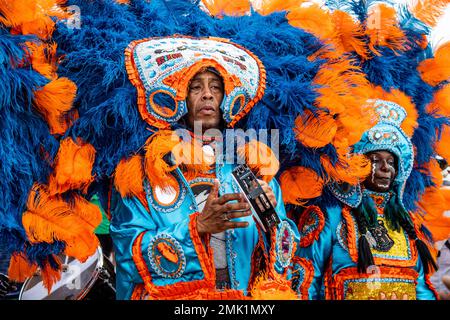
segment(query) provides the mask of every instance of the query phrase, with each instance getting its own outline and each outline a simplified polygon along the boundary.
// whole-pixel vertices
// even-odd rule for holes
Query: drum
[[[104,256],[100,247],[83,263],[73,258],[65,256],[60,257],[63,264],[61,279],[54,284],[49,294],[43,283],[42,278],[39,274],[36,274],[25,281],[19,295],[19,300],[115,300],[115,273],[113,264]]]

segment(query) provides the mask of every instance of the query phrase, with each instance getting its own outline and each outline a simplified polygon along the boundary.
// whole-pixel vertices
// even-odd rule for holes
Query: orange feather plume
[[[435,241],[445,240],[450,237],[450,218],[445,216],[445,212],[450,210],[450,189],[442,189],[434,187],[427,187],[418,204],[424,213],[423,222],[432,234]]]
[[[448,117],[450,117],[450,84],[446,84],[439,90],[434,93],[433,100],[428,106],[427,104],[426,111],[428,113],[435,113]]]
[[[206,172],[214,162],[213,158],[211,159],[203,153],[202,145],[197,139],[189,137],[185,137],[186,141],[180,138],[175,131],[167,130],[160,130],[150,137],[146,143],[146,151],[144,163],[145,174],[150,184],[154,187],[159,186],[163,192],[177,187],[177,182],[170,173],[179,167],[183,170],[183,173],[188,180],[196,176],[200,173]],[[169,165],[164,158],[170,154],[174,164]]]
[[[443,45],[435,52],[435,56],[433,58],[427,59],[421,62],[417,68],[421,74],[422,79],[427,83],[433,86],[437,86],[440,82],[445,81],[450,79],[450,42],[448,42]]]
[[[51,134],[63,134],[67,129],[69,125],[67,114],[70,110],[74,101],[77,89],[76,84],[67,78],[60,78],[50,82],[46,85],[35,92],[35,97],[34,101],[37,109],[44,117],[49,125]]]
[[[74,257],[81,261],[85,261],[90,256],[94,253],[98,245],[98,240],[93,232],[93,227],[99,220],[100,211],[94,212],[95,209],[82,203],[77,203],[80,199],[74,198],[75,204],[66,202],[62,198],[50,195],[49,191],[45,186],[35,184],[30,193],[27,204],[27,210],[22,217],[22,222],[28,238],[31,243],[62,241],[66,243],[66,254]],[[76,212],[76,210],[87,210],[89,212],[83,213]],[[86,223],[90,219],[94,220]]]
[[[274,272],[272,277],[268,278],[264,273],[256,279],[254,285],[251,290],[252,299],[257,300],[298,300],[297,294],[292,290],[290,281],[285,279],[283,276],[275,272]]]
[[[375,47],[380,46],[389,48],[394,51],[404,51],[406,48],[407,39],[404,33],[399,27],[395,9],[384,4],[378,4],[371,7],[369,13],[366,23],[366,33],[369,38],[369,47],[372,52],[377,55],[381,55]]]
[[[450,161],[450,127],[446,125],[444,125],[440,140],[438,140],[435,144],[435,149],[437,154],[444,158],[448,161]]]
[[[242,16],[246,14],[250,11],[251,5],[249,0],[236,0],[232,1],[224,0],[202,0],[203,3],[208,10],[212,16],[215,16],[220,18],[224,16]]]
[[[334,34],[332,40],[331,40],[335,47],[339,52],[347,53],[355,51],[361,58],[366,59],[368,58],[368,54],[365,42],[364,41],[364,30],[348,13],[338,10],[337,10],[333,12],[332,11],[331,16],[334,27]]]
[[[243,145],[237,147],[237,153],[240,158],[245,160],[245,162],[254,173],[264,181],[269,182],[275,176],[279,169],[279,161],[274,153],[268,145],[256,140],[252,140],[247,143]]]
[[[100,212],[94,212],[95,209],[84,204],[77,203],[78,199],[74,199],[75,203],[68,203],[61,198],[56,196],[51,196],[48,190],[45,186],[35,184],[28,197],[27,210],[22,217],[22,222],[28,238],[31,243],[62,241],[66,244],[66,249],[65,253],[70,256],[74,257],[83,262],[94,253],[98,245],[98,240],[92,229],[99,219]],[[77,210],[86,210],[86,207],[90,211],[86,213],[77,212]],[[87,223],[86,219],[94,219]]]
[[[172,151],[176,164],[182,169],[186,179],[190,180],[194,178],[200,174],[205,172],[209,170],[211,166],[215,163],[215,156],[206,154],[203,151],[203,145],[201,141],[194,138],[186,140],[181,140],[180,143],[175,146]]]
[[[52,255],[54,260],[57,264],[57,268],[55,269],[52,268],[48,261],[44,262],[44,266],[41,270],[41,274],[44,286],[48,290],[48,294],[50,294],[52,286],[58,281],[61,279],[62,264],[58,256],[54,255]]]
[[[337,163],[333,165],[330,160],[326,155],[321,156],[321,163],[330,178],[334,181],[341,183],[348,183],[352,185],[355,185],[366,178],[370,173],[371,169],[370,162],[364,155],[356,154],[353,154],[345,156],[340,156]]]
[[[8,275],[10,279],[16,282],[22,283],[28,278],[32,276],[37,270],[38,266],[34,262],[33,264],[26,258],[25,254],[21,252],[16,252],[11,257],[10,262],[8,270]]]
[[[84,228],[84,232],[82,232],[77,236],[83,239],[82,243],[72,242],[68,243],[66,247],[65,253],[70,256],[74,257],[83,262],[91,255],[93,254],[99,245],[98,239],[95,235],[95,230],[100,224],[102,220],[102,214],[98,206],[88,201],[84,198],[78,195],[74,194],[69,204],[73,215],[77,217],[78,223],[80,225]]]
[[[122,159],[116,168],[115,172],[114,183],[117,190],[121,195],[123,197],[128,197],[137,196],[144,193],[143,185],[144,175],[143,157],[139,155],[135,155],[128,159]]]
[[[341,143],[346,140],[347,146],[358,142],[364,132],[374,125],[374,115],[366,105],[366,101],[370,95],[370,87],[368,82],[363,73],[357,67],[353,66],[350,60],[341,58],[328,63],[319,71],[314,79],[314,83],[319,86],[316,90],[319,94],[316,100],[317,107],[328,110],[335,120],[337,125],[335,139]]]
[[[324,10],[317,4],[313,4],[306,6],[292,6],[289,10],[287,17],[290,24],[303,29],[313,34],[325,43],[325,46],[316,53],[312,58],[318,56],[332,60],[341,58],[343,54],[355,51],[358,55],[364,59],[368,59],[368,52],[364,40],[365,32],[363,28],[358,24],[354,20],[348,13],[338,10],[331,12]]]
[[[443,15],[450,2],[449,0],[418,0],[411,10],[412,14],[418,19],[425,23],[431,27],[435,27],[439,18]]]
[[[294,131],[296,134],[296,139],[304,145],[304,146],[314,148],[321,148],[332,142],[333,139],[337,131],[337,124],[334,117],[324,112],[318,112],[314,115],[310,110],[305,110],[295,121]]]
[[[139,155],[135,155],[128,159],[122,159],[116,168],[114,176],[114,184],[116,188],[122,197],[137,197],[145,207],[149,211],[150,211],[146,197],[146,194],[144,190],[144,157]],[[171,179],[168,184],[177,183]]]
[[[342,58],[334,61],[328,62],[318,71],[313,81],[314,83],[320,86],[316,91],[321,95],[317,101],[319,107],[326,108],[333,113],[341,113],[348,108],[347,101],[343,96],[352,93],[355,87],[360,86],[364,88],[368,87],[368,82],[364,75],[359,68],[355,66],[351,60]],[[365,104],[366,97],[364,96],[355,100],[360,104]]]
[[[73,189],[77,189],[81,190],[85,193],[90,184],[93,180],[92,171],[96,152],[94,148],[91,144],[85,143],[78,139],[76,143],[69,137],[61,141],[59,149],[55,159],[54,171],[50,177],[49,184],[49,189],[52,195],[62,193]]]
[[[305,1],[301,0],[262,0],[257,3],[253,2],[252,1],[252,5],[255,11],[262,15],[268,15],[274,12],[289,11],[294,9],[300,6]]]
[[[174,189],[173,181],[170,177],[170,173],[177,168],[178,164],[170,165],[164,160],[164,157],[172,152],[176,146],[180,144],[180,138],[176,135],[174,131],[166,130],[160,130],[149,138],[146,143],[145,150],[146,150],[144,164],[145,174],[151,186],[154,187],[158,186],[163,190]]]
[[[315,198],[321,195],[324,183],[323,179],[318,176],[312,169],[298,166],[299,167],[293,167],[286,170],[280,175],[280,184],[284,202],[299,205],[304,205],[306,201],[304,200]]]
[[[22,221],[30,242],[33,243],[44,242],[51,243],[57,240],[61,240],[72,236],[71,232],[78,233],[82,228],[76,222],[76,218],[72,213],[68,203],[59,198],[50,196],[47,189],[43,186],[35,185],[29,196],[27,206],[27,210],[23,215]]]
[[[334,25],[330,14],[322,9],[320,8],[318,4],[311,4],[313,5],[302,7],[297,7],[293,8],[288,12],[287,17],[288,21],[292,26],[300,28],[315,35],[321,40],[332,39],[334,32]]]
[[[446,240],[450,235],[450,218],[445,216],[446,211],[450,211],[450,189],[442,187],[443,183],[443,178],[439,164],[435,159],[431,159],[425,166],[424,173],[431,175],[434,186],[427,187],[418,202],[419,207],[422,211],[422,215],[421,217],[425,225],[431,232],[435,241]]]
[[[67,17],[67,13],[62,10],[59,6],[64,1],[54,0],[22,0],[18,1],[0,0],[0,23],[4,24],[6,27],[10,27],[13,34],[33,34],[42,39],[48,39],[54,31],[55,26],[55,22],[52,17],[63,19]]]
[[[34,42],[25,42],[28,49],[31,63],[34,70],[38,72],[47,78],[54,81],[57,77],[56,71],[57,69],[57,62],[56,55],[57,45],[56,43],[46,44],[38,44]]]

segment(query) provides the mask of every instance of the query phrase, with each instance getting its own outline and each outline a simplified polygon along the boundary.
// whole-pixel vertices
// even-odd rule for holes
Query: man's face
[[[204,131],[208,129],[219,129],[221,118],[220,106],[224,96],[224,90],[221,78],[217,75],[209,71],[203,71],[196,74],[191,81],[188,89],[187,102],[188,112],[187,119],[188,125],[192,128],[194,128],[194,121],[201,121],[203,130]]]
[[[366,154],[371,161],[372,167],[371,175],[367,177],[364,182],[364,186],[368,189],[372,191],[380,192],[384,192],[389,191],[394,181],[397,174],[397,168],[395,156],[391,152],[385,151],[374,151]]]

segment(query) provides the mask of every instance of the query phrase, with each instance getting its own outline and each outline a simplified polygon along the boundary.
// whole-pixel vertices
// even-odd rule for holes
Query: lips
[[[207,115],[211,115],[216,113],[214,112],[216,112],[214,107],[212,106],[203,106],[205,107],[201,107],[198,113],[200,114]]]

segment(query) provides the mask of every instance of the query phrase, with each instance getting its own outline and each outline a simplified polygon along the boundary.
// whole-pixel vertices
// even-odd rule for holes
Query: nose
[[[211,91],[209,87],[207,86],[205,86],[202,92],[202,99],[204,100],[208,100],[213,98],[213,96]]]
[[[382,160],[380,166],[380,170],[385,172],[389,172],[390,170],[390,166],[386,160]]]

